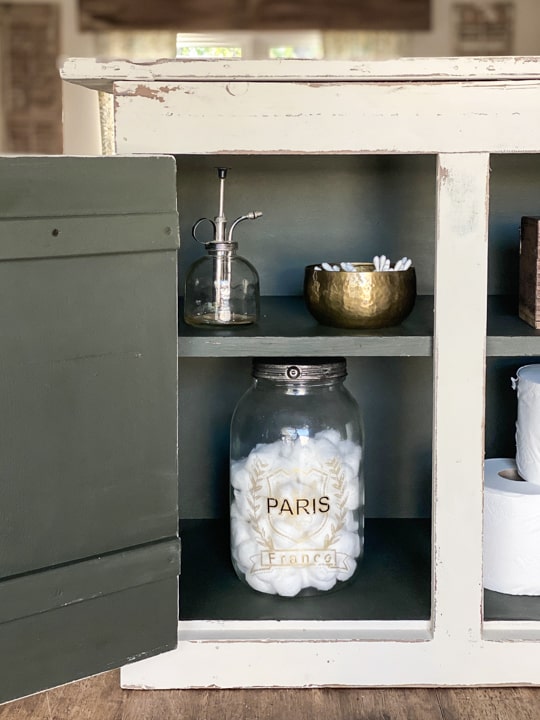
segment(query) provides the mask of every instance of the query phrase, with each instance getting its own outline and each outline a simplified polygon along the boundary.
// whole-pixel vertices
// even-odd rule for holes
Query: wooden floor
[[[330,689],[288,690],[199,690],[167,691],[121,691],[118,672],[111,672],[0,706],[0,720],[240,720],[423,720],[540,720],[540,688],[424,689]]]

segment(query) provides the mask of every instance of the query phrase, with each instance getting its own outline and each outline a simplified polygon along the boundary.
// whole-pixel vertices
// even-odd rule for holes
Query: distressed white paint
[[[66,81],[110,92],[115,81],[168,82],[237,80],[242,81],[300,82],[377,81],[437,81],[523,79],[540,79],[540,58],[533,56],[523,57],[480,57],[476,58],[416,57],[375,61],[273,60],[218,60],[164,59],[153,61],[142,61],[116,60],[104,62],[91,58],[67,58],[63,64],[61,74]]]
[[[121,685],[126,688],[153,689],[199,687],[263,687],[366,686],[523,685],[540,685],[539,644],[532,642],[500,642],[485,640],[472,641],[464,636],[444,636],[425,642],[379,641],[284,641],[260,640],[194,641],[183,640],[180,632],[178,648],[171,652],[122,668]]]
[[[531,151],[539,144],[536,129],[540,124],[540,80],[513,82],[432,83],[287,83],[278,85],[266,82],[209,82],[171,84],[118,82],[115,87],[117,152],[178,153],[250,153],[255,148],[264,153],[361,153],[505,152]],[[140,126],[147,128],[144,135],[140,134]]]
[[[435,636],[466,637],[475,643],[480,639],[482,608],[482,535],[486,329],[489,168],[489,154],[439,155],[437,180],[438,188],[436,265],[435,274],[434,393],[434,502],[433,507],[435,592],[434,621]]]
[[[122,682],[125,687],[366,686],[540,684],[540,623],[482,623],[482,504],[484,388],[489,152],[540,152],[540,58],[466,59],[462,58],[374,63],[218,63],[96,64],[93,69],[74,62],[63,71],[90,86],[115,86],[117,143],[119,151],[208,153],[223,152],[403,153],[433,152],[439,154],[434,359],[433,623],[395,622],[250,623],[180,622],[178,650],[122,669]]]

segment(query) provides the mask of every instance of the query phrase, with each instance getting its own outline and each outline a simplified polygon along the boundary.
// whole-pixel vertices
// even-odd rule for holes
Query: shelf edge
[[[179,642],[246,642],[259,640],[263,635],[266,642],[302,642],[323,641],[369,642],[378,641],[425,642],[433,639],[431,624],[430,620],[368,621],[230,621],[210,620],[184,621],[180,620],[178,632]]]

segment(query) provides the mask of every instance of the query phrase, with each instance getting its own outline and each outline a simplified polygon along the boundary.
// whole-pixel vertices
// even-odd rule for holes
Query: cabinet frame
[[[437,214],[435,279],[432,561],[432,621],[360,622],[180,622],[178,650],[122,669],[122,686],[132,688],[449,685],[539,684],[540,622],[487,622],[483,621],[482,530],[490,153],[540,153],[540,58],[425,58],[365,63],[307,61],[106,63],[80,59],[65,62],[63,78],[114,93],[117,151],[186,154],[371,154],[433,153],[437,155]],[[540,343],[531,338],[532,350],[540,356]]]

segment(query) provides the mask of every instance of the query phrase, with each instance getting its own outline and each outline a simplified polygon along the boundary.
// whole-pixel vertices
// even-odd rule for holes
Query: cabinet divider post
[[[463,643],[481,640],[483,591],[482,573],[483,483],[487,288],[487,263],[489,196],[489,153],[484,153],[439,154],[437,168],[437,242],[435,276],[434,387],[433,508],[434,545],[433,560],[433,604],[432,613],[435,637],[443,637]]]

